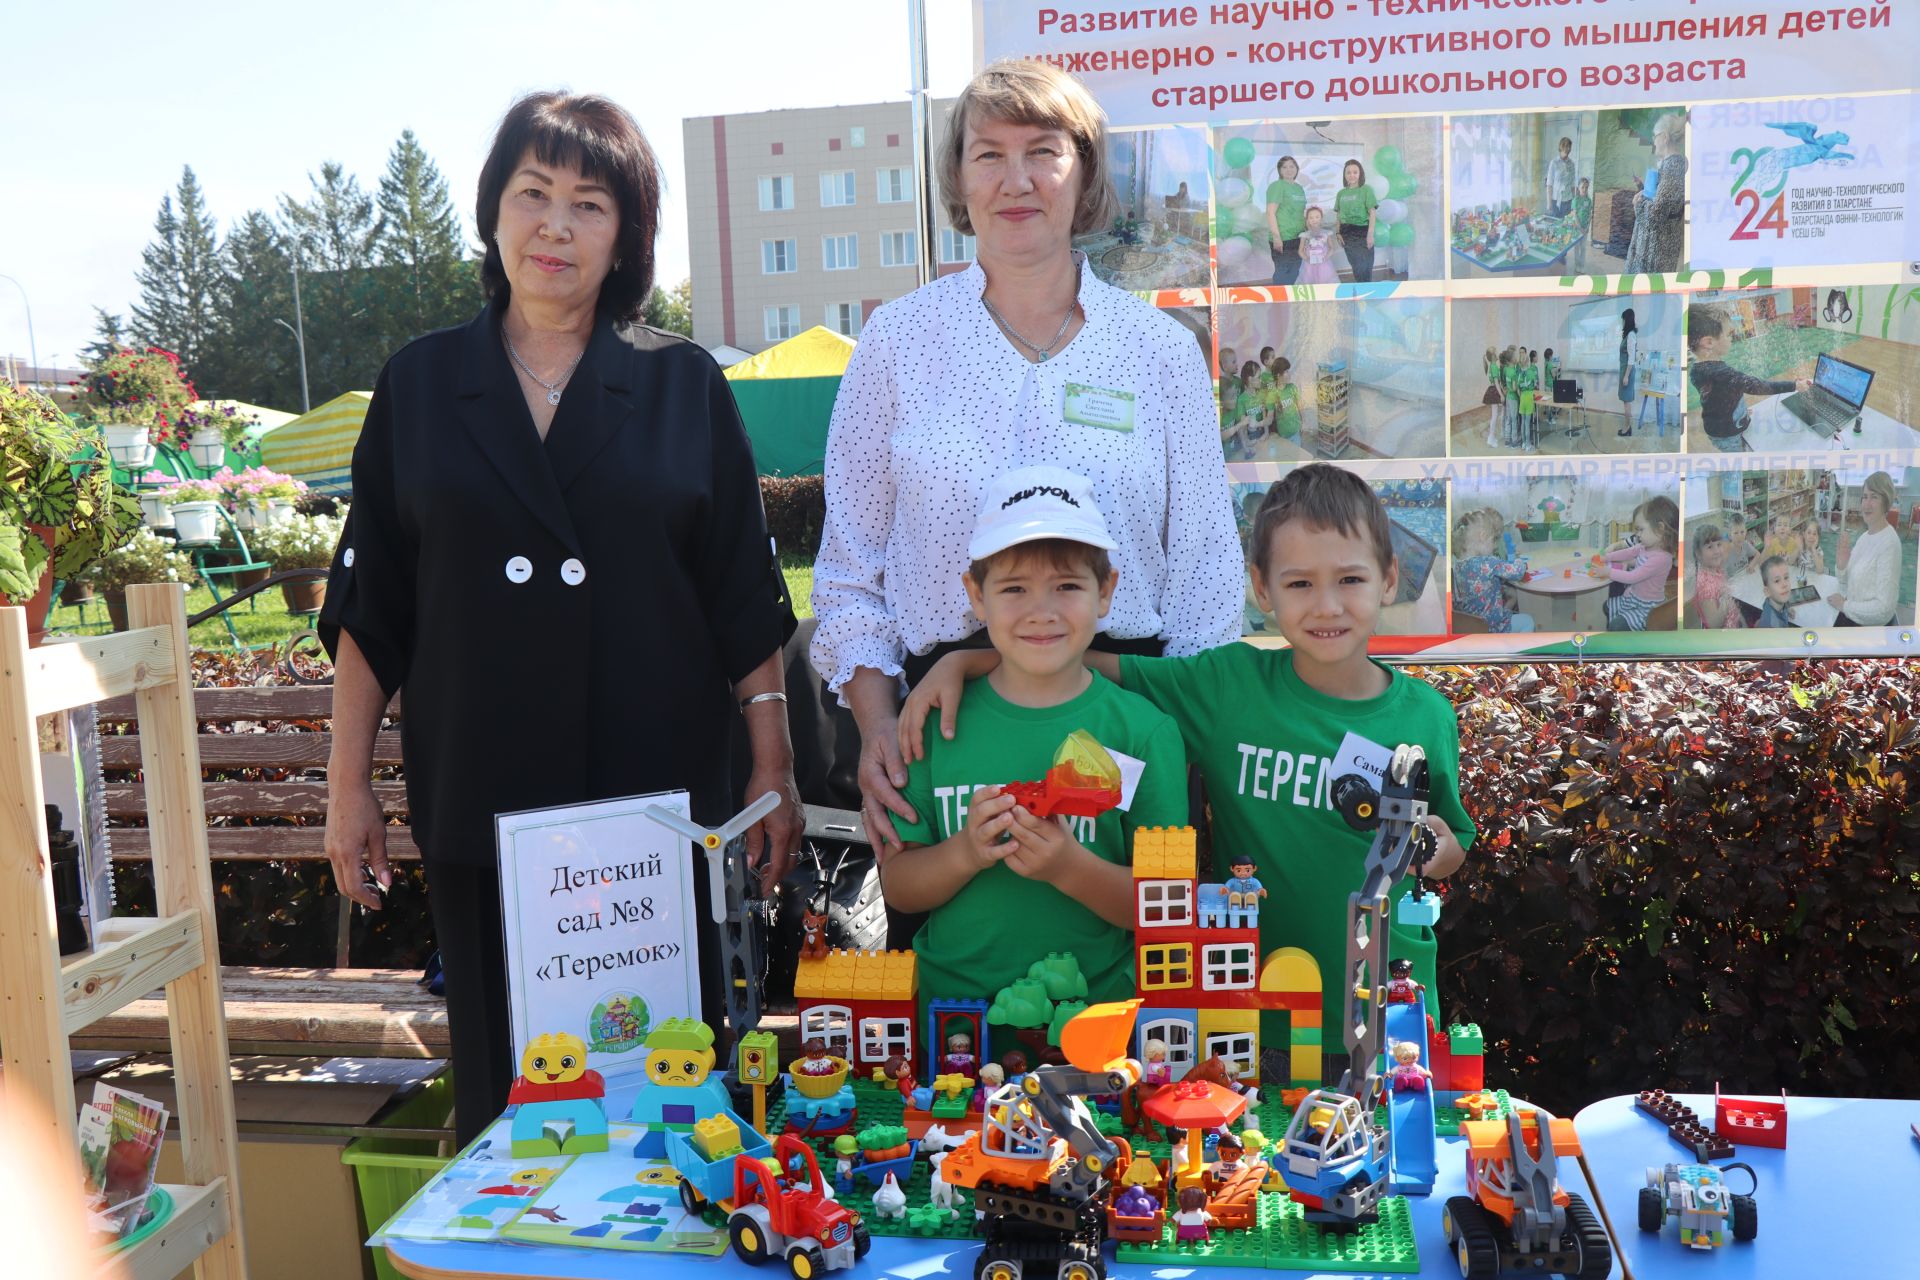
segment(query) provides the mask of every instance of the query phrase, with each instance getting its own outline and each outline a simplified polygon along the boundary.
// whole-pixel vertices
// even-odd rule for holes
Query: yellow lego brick
[[[1295,947],[1282,947],[1269,954],[1264,961],[1260,986],[1263,991],[1320,993],[1322,987],[1318,965],[1311,952]]]
[[[1191,827],[1175,828],[1145,828],[1135,833],[1133,870],[1136,879],[1194,879],[1196,875],[1195,833]]]
[[[1259,1009],[1199,1009],[1197,1018],[1198,1032],[1202,1038],[1214,1033],[1257,1033],[1259,1022]]]
[[[1317,1086],[1321,1079],[1322,1065],[1322,1052],[1319,1045],[1294,1045],[1290,1051],[1290,1069],[1292,1078],[1295,1083],[1308,1081]]]
[[[1172,877],[1189,879],[1197,877],[1197,837],[1194,827],[1167,828],[1166,835],[1165,853]]]
[[[911,1000],[917,997],[917,960],[911,951],[851,951],[836,949],[818,959],[801,959],[796,965],[795,996],[802,999],[879,1000]]]
[[[730,1117],[722,1114],[694,1122],[691,1139],[704,1158],[710,1162],[741,1152],[743,1148],[738,1127]]]

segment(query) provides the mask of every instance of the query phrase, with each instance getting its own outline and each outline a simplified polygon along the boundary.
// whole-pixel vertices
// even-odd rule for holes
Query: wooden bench
[[[196,689],[195,702],[210,856],[214,862],[323,862],[331,687],[285,685]],[[418,988],[414,970],[351,969],[352,902],[336,896],[335,967],[331,969],[228,967],[222,973],[230,1037],[235,1053],[291,1053],[385,1057],[445,1057],[450,1053],[444,1002]],[[140,761],[138,732],[113,732],[122,727],[138,729],[131,697],[98,704],[102,752],[111,855],[115,864],[148,862],[152,847],[145,827],[123,825],[146,815],[145,784],[126,776]],[[164,1001],[139,1000],[76,1036],[75,1044],[98,1049],[158,1049],[166,1044]],[[391,727],[402,706],[396,698],[373,748],[376,768],[401,764],[399,733]],[[405,783],[397,780],[375,782],[375,794],[390,817],[406,814]],[[390,828],[389,857],[397,863],[419,860],[404,825]],[[262,772],[259,780],[203,779],[242,770]]]

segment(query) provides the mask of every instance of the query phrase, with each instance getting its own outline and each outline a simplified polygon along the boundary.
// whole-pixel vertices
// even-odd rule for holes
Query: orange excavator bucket
[[[1112,1070],[1125,1062],[1137,1011],[1143,1002],[1138,998],[1092,1005],[1071,1019],[1061,1031],[1060,1048],[1070,1063],[1081,1071],[1098,1072]]]

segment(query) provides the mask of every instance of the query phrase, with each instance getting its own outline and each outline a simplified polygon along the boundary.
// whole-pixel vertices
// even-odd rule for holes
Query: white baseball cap
[[[1059,539],[1111,550],[1118,549],[1094,500],[1092,483],[1083,476],[1055,466],[1033,466],[1010,471],[990,481],[969,550],[970,559],[980,561],[1018,544],[1047,539]]]

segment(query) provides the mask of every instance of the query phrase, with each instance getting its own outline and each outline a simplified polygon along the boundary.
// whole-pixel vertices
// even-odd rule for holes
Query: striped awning
[[[277,471],[293,475],[315,490],[342,496],[351,496],[350,459],[371,399],[371,392],[355,391],[344,394],[260,436],[263,464]]]

